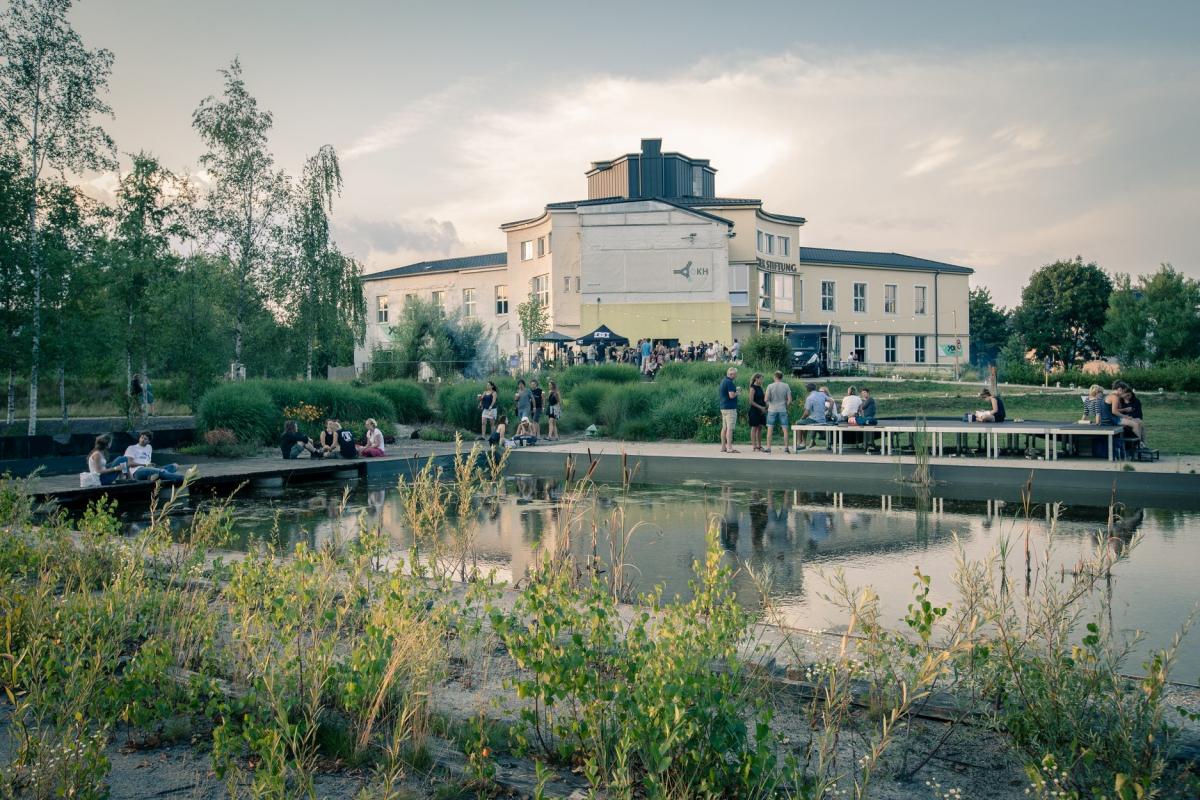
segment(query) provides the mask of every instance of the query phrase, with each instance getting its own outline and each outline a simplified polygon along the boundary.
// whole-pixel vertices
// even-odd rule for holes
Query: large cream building
[[[363,276],[370,316],[364,345],[356,353],[356,367],[365,364],[375,344],[385,342],[405,299],[416,296],[439,301],[448,311],[478,318],[493,329],[501,355],[524,351],[516,307],[534,295],[549,307],[552,330],[580,337],[602,324],[633,341],[647,337],[671,342],[716,341],[726,344],[760,329],[817,324],[841,333],[835,343],[841,359],[916,369],[952,365],[943,346],[968,346],[968,268],[904,255],[802,246],[803,217],[768,212],[760,199],[716,197],[715,170],[708,161],[661,150],[661,139],[645,139],[639,152],[591,164],[587,200],[549,203],[536,217],[502,224],[507,246],[504,252],[412,264]]]

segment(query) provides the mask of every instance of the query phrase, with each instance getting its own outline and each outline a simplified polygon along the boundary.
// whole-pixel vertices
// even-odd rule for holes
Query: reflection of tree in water
[[[766,497],[761,490],[755,490],[748,505],[750,524],[752,548],[756,551],[761,551],[768,520],[768,509]]]
[[[721,496],[720,539],[723,547],[730,552],[736,552],[738,543],[740,528],[739,512],[733,498],[732,489],[728,486],[723,486]]]

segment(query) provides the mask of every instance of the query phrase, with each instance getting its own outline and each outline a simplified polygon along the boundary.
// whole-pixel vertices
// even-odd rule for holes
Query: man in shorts
[[[733,436],[737,421],[737,405],[738,389],[734,380],[737,374],[737,368],[730,367],[720,385],[719,392],[720,411],[722,423],[721,432],[721,452],[734,453],[741,452],[733,449]]]
[[[788,408],[793,400],[790,387],[783,379],[782,371],[775,371],[774,380],[766,389],[765,396],[767,403],[767,436],[765,452],[770,454],[772,437],[775,426],[778,424],[782,432],[785,453],[790,453],[788,434],[789,430]]]

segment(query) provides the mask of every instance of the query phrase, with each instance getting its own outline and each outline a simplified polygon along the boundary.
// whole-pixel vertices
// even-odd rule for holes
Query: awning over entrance
[[[602,345],[629,345],[629,339],[614,332],[604,325],[602,325],[590,333],[576,340],[577,343],[585,346],[593,344]]]
[[[574,341],[572,337],[555,331],[551,331],[543,335],[534,339],[533,341],[540,342],[550,342],[558,344],[568,342]]]

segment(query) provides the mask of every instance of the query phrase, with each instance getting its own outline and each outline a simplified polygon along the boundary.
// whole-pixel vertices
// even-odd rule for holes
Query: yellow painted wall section
[[[589,332],[602,324],[634,343],[640,338],[673,338],[685,343],[691,341],[718,341],[724,344],[732,343],[732,332],[730,307],[728,303],[714,302],[685,303],[671,303],[583,304],[581,308],[582,331]]]

